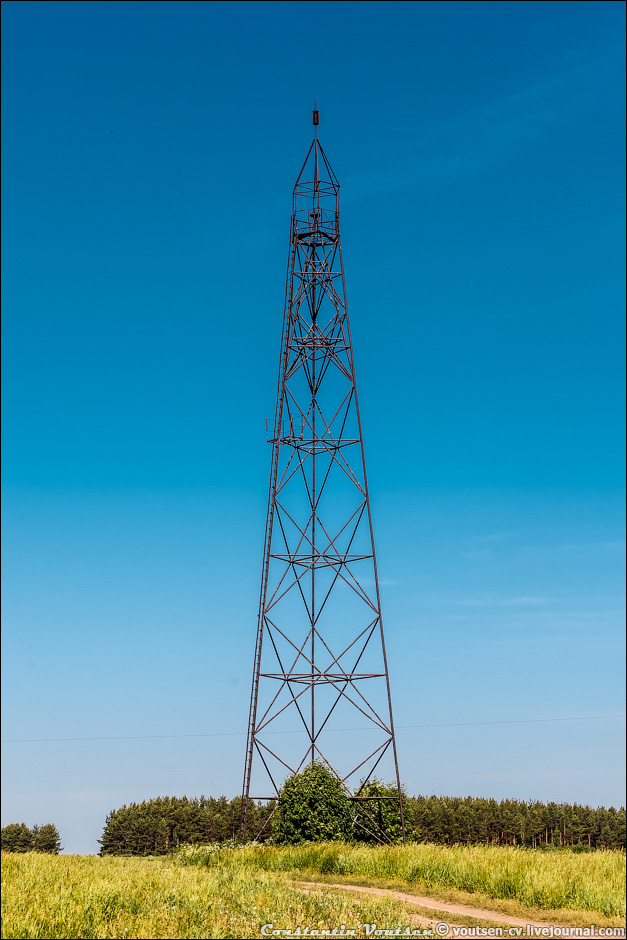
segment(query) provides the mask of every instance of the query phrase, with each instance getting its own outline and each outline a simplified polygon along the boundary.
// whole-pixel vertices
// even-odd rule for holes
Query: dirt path
[[[415,895],[389,889],[322,882],[304,882],[298,881],[294,883],[306,889],[311,888],[319,889],[328,888],[345,890],[390,898],[412,904],[435,911],[466,916],[479,920],[487,920],[499,923],[524,927],[528,925],[536,927],[547,927],[549,922],[534,921],[528,918],[515,917],[501,912],[474,908],[469,906],[442,901],[429,897]],[[428,921],[429,927],[438,921]],[[555,924],[553,926],[566,926]]]

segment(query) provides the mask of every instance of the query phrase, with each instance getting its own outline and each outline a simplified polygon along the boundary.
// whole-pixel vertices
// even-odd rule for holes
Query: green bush
[[[352,834],[353,810],[339,779],[323,763],[313,762],[300,773],[295,774],[286,780],[281,791],[278,808],[273,819],[272,841],[277,844],[293,845],[310,841],[322,841],[351,840]]]

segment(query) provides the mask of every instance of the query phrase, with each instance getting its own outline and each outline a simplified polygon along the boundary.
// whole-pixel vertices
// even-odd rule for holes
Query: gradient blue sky
[[[319,99],[321,139],[342,187],[343,244],[384,608],[402,778],[410,792],[615,804],[623,803],[623,511],[624,3],[615,2],[71,2],[3,2],[4,462],[3,823],[54,821],[67,851],[95,852],[106,814],[126,802],[167,794],[237,794],[241,785],[270,454],[264,424],[274,408],[292,188],[310,141],[312,99]]]

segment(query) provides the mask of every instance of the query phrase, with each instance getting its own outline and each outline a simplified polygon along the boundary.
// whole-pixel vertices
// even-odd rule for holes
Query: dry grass
[[[172,859],[56,856],[33,853],[2,855],[2,937],[27,940],[37,938],[258,938],[261,924],[272,923],[281,928],[303,925],[332,928],[343,924],[355,928],[362,937],[361,924],[396,925],[407,919],[399,902],[363,899],[358,902],[335,894],[306,894],[290,885],[284,877],[245,866],[225,864],[211,870],[174,864]]]
[[[474,896],[473,905],[480,899],[516,902],[518,907],[546,911],[570,910],[595,913],[607,918],[625,917],[625,854],[617,851],[601,851],[577,854],[568,851],[544,853],[522,848],[489,846],[452,846],[418,845],[383,847],[369,847],[327,843],[291,847],[257,846],[220,850],[232,853],[232,864],[253,866],[268,871],[285,871],[308,875],[344,876],[349,880],[360,878],[382,880],[411,887],[415,892],[444,897],[442,891],[463,892]],[[211,847],[187,850],[200,862],[205,851],[208,865],[221,853]]]

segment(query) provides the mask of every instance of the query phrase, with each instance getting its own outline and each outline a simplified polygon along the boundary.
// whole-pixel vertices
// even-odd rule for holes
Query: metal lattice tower
[[[370,506],[346,300],[339,227],[339,185],[317,136],[318,110],[313,111],[314,138],[294,188],[289,257],[276,412],[267,436],[273,447],[243,790],[242,831],[246,832],[248,799],[276,800],[283,779],[316,759],[328,763],[354,801],[366,783],[385,770],[395,780],[404,839],[404,822]],[[362,801],[361,806],[381,842],[388,839]]]

